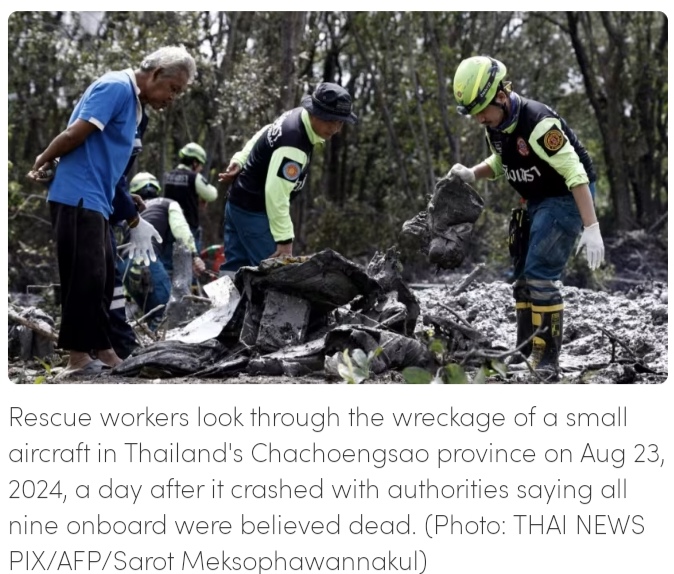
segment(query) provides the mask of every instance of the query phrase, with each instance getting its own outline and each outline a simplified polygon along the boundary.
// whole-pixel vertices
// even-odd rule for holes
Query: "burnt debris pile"
[[[432,368],[433,358],[426,345],[415,338],[415,330],[420,313],[419,302],[401,278],[401,266],[393,247],[384,254],[377,253],[365,269],[329,249],[310,256],[263,261],[259,267],[245,267],[238,272],[234,282],[240,297],[227,322],[216,337],[199,343],[170,340],[158,342],[136,351],[112,372],[117,375],[156,378],[190,375],[207,378],[227,378],[242,373],[250,374],[299,376],[318,372],[331,373],[326,367],[326,359],[338,352],[360,349],[366,353],[381,349],[370,365],[373,374],[409,366]]]

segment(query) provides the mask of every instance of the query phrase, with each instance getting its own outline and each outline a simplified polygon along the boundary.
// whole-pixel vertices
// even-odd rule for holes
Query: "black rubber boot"
[[[532,305],[532,321],[534,330],[541,328],[541,332],[534,337],[530,364],[540,376],[547,380],[557,380],[559,373],[559,356],[562,344],[563,328],[563,304],[547,306]]]
[[[533,332],[532,317],[532,309],[531,302],[517,301],[516,306],[517,336],[516,347],[518,347],[528,339],[530,339]],[[531,354],[532,350],[532,341],[529,341],[525,346],[521,348],[519,353],[512,355],[506,363],[510,365],[520,364],[524,362],[524,358],[528,358]]]

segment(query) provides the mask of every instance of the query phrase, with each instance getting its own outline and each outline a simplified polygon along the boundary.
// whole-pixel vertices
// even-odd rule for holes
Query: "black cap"
[[[301,104],[310,114],[327,121],[342,121],[352,124],[356,124],[358,120],[357,116],[352,112],[352,99],[348,92],[342,87],[333,83],[324,82],[318,85],[312,95],[306,95],[302,100]]]

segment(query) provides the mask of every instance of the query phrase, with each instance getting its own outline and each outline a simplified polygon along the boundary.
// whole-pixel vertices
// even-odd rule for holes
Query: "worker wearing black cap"
[[[219,174],[219,182],[233,182],[225,210],[224,244],[226,261],[221,267],[221,273],[232,275],[242,266],[257,266],[262,259],[292,255],[294,232],[290,212],[290,202],[304,186],[315,145],[324,143],[342,130],[344,123],[355,124],[358,117],[352,112],[352,99],[347,90],[335,83],[320,83],[311,95],[307,95],[302,99],[301,106],[285,112],[272,123],[259,130],[240,152],[234,155],[226,172]]]

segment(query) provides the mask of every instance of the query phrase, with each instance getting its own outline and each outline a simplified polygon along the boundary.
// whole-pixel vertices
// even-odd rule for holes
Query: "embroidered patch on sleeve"
[[[562,132],[559,128],[553,126],[539,138],[537,141],[549,157],[553,156],[563,147],[567,140]]]
[[[285,180],[292,182],[296,182],[302,173],[302,169],[303,165],[296,161],[288,158],[284,157],[282,162],[277,173],[277,176]]]

